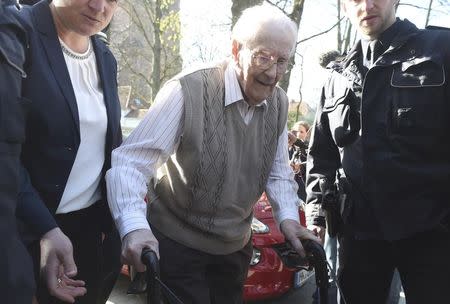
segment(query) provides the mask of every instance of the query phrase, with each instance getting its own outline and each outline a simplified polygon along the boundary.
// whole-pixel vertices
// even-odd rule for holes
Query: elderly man
[[[450,189],[448,185],[450,173],[450,144],[448,137],[450,126],[448,122],[450,94],[450,32],[443,29],[420,30],[407,20],[398,20],[395,15],[399,0],[342,0],[343,6],[349,19],[363,37],[343,60],[334,64],[328,80],[323,89],[310,144],[307,171],[307,222],[318,232],[323,230],[324,223],[320,208],[322,200],[320,185],[332,184],[336,177],[336,170],[341,167],[339,174],[340,187],[347,200],[342,207],[344,224],[341,233],[340,271],[339,278],[347,303],[385,303],[395,267],[399,272],[408,303],[448,303],[447,291],[450,268]]]
[[[296,44],[297,30],[294,23],[276,9],[264,6],[257,6],[245,10],[233,29],[231,50],[232,58],[217,65],[182,73],[166,84],[161,90],[147,116],[121,146],[113,152],[112,167],[107,174],[108,195],[110,206],[123,241],[122,258],[143,271],[140,256],[143,247],[149,247],[159,252],[162,279],[186,303],[241,303],[242,289],[252,252],[250,223],[252,218],[252,207],[264,190],[268,192],[276,218],[284,234],[298,252],[304,253],[299,239],[318,239],[299,224],[296,186],[288,163],[286,126],[288,99],[283,91],[275,86],[285,71]],[[165,162],[165,173],[149,190],[148,212],[151,230],[145,216],[147,206],[144,201],[150,178],[156,176],[156,170]]]

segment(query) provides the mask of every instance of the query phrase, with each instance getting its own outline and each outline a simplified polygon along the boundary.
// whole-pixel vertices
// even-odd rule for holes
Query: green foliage
[[[179,52],[179,42],[181,39],[181,29],[179,13],[171,10],[166,13],[164,13],[159,25],[161,33],[165,33],[161,37],[161,41],[166,48],[171,48],[174,53]]]
[[[300,113],[297,114],[297,110],[295,109],[290,109],[288,113],[288,117],[287,122],[288,126],[288,130],[290,130],[295,122],[302,120],[306,121],[307,122],[311,125],[313,124],[314,119],[314,115],[315,115],[314,111],[310,111],[307,115],[303,115]]]

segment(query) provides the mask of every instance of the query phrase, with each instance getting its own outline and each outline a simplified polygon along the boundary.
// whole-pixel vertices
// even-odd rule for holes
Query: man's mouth
[[[97,19],[88,15],[82,15],[84,16],[88,19],[93,22],[99,22],[101,21]]]
[[[378,17],[375,15],[369,15],[371,16],[367,16],[362,19],[361,22],[369,21],[374,19]]]
[[[271,82],[266,82],[256,79],[256,81],[260,84],[264,86],[271,87],[275,85]]]

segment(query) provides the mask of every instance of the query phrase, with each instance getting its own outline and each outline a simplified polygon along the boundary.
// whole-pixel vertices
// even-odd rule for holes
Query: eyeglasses
[[[258,54],[253,54],[251,55],[252,61],[253,64],[258,68],[262,70],[267,70],[272,67],[272,65],[276,64],[276,70],[278,74],[282,74],[286,72],[289,62],[289,60],[282,58],[277,58],[273,56],[260,53],[256,53]]]

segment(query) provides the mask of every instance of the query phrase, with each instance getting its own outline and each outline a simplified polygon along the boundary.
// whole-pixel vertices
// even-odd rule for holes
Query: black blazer
[[[21,159],[25,172],[30,178],[23,178],[20,200],[20,204],[31,206],[33,204],[45,204],[53,215],[59,204],[75,159],[80,142],[79,118],[75,96],[51,14],[48,1],[42,1],[34,6],[22,9],[19,17],[29,35],[30,43],[27,72],[28,76],[23,83],[23,96],[31,101],[28,109],[26,131],[26,141],[23,146]],[[120,108],[117,90],[117,65],[114,57],[106,45],[96,38],[91,37],[96,58],[99,76],[101,80],[108,120],[105,147],[105,160],[102,177],[111,166],[111,151],[120,145],[122,138],[120,123]],[[101,183],[104,202],[106,207],[106,187],[104,177]],[[110,218],[109,212],[104,213]]]

